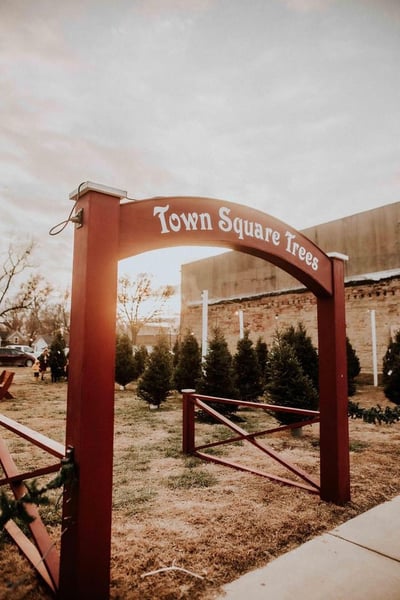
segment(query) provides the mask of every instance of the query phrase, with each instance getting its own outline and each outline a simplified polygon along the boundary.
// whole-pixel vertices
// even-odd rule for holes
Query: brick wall
[[[400,202],[392,204],[303,230],[304,234],[325,252],[337,252],[348,256],[349,260],[345,262],[345,280],[353,280],[360,276],[394,270],[398,272],[400,268]],[[182,304],[198,301],[202,290],[208,290],[210,299],[224,299],[245,297],[291,289],[298,289],[301,284],[287,273],[263,259],[242,252],[232,251],[226,253],[182,265]]]
[[[277,328],[296,324],[302,321],[317,347],[316,300],[312,293],[298,288],[301,284],[291,276],[264,260],[241,252],[234,251],[182,265],[182,286],[181,332],[190,328],[201,341],[201,292],[208,289],[209,301],[209,336],[216,325],[222,328],[231,350],[235,349],[239,333],[239,318],[236,312],[241,309],[244,314],[244,325],[249,329],[254,342],[260,335],[269,345]],[[380,371],[391,333],[400,328],[400,201],[307,229],[302,232],[326,252],[339,252],[349,257],[345,264],[347,334],[361,362],[362,372],[373,373],[371,321],[371,311],[375,311],[377,350],[377,364]]]
[[[231,351],[234,353],[239,335],[239,310],[243,311],[244,327],[249,330],[251,339],[255,342],[260,335],[269,346],[277,329],[303,322],[316,347],[318,346],[317,333],[316,297],[305,289],[291,292],[272,293],[240,300],[221,301],[209,304],[208,317],[208,336],[212,337],[212,332],[215,327],[221,327]],[[392,333],[400,327],[400,277],[390,277],[379,281],[349,282],[345,286],[347,335],[360,360],[363,374],[373,373],[371,311],[375,311],[377,364],[379,373],[382,369],[382,360]],[[202,307],[200,303],[192,304],[184,307],[181,317],[181,333],[191,330],[200,343],[202,334]]]

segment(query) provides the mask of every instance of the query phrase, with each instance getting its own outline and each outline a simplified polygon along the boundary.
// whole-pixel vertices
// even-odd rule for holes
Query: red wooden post
[[[172,238],[164,239],[162,246],[211,242],[238,249],[238,242],[226,219],[231,209],[209,199],[198,199],[208,210],[201,213],[208,216],[209,222],[220,223],[217,211],[223,210],[225,217],[218,229],[208,227],[193,231],[190,227],[179,231],[178,237],[173,237],[176,231],[168,228],[165,213],[173,202],[176,216],[188,205],[185,197],[169,199],[167,205],[160,199],[120,204],[125,192],[86,182],[79,192],[70,196],[77,201],[76,212],[83,216],[75,231],[71,315],[69,381],[68,390],[66,444],[72,451],[78,474],[77,480],[66,486],[63,507],[59,596],[61,600],[94,598],[102,600],[109,597],[110,567],[113,448],[115,341],[118,259],[152,249],[160,247],[160,234],[173,232]],[[279,242],[282,223],[274,220],[274,243],[265,251],[265,242],[252,237],[243,244],[244,250],[266,259],[283,268],[311,288],[318,297],[318,323],[320,370],[321,448],[321,498],[340,504],[350,500],[348,440],[347,393],[343,262],[337,258],[330,259],[298,232],[289,233],[288,242],[297,237],[296,247],[310,248],[306,255],[314,257],[318,272]],[[194,405],[190,390],[184,390],[183,450],[188,453],[194,452]],[[253,215],[254,211],[239,207],[243,215]],[[263,223],[263,215],[255,210],[257,218]],[[282,228],[282,240],[288,234]],[[133,228],[139,222],[140,228]]]
[[[343,504],[350,500],[349,436],[348,427],[347,361],[346,352],[345,298],[344,291],[344,263],[345,255],[332,255],[333,296],[329,297],[318,297],[319,380],[320,392],[320,458],[321,480],[321,499],[339,504]]]
[[[190,454],[194,451],[195,445],[195,432],[194,428],[195,406],[191,394],[196,391],[193,389],[182,389],[183,399],[183,421],[182,444],[183,453]]]
[[[111,527],[114,409],[114,384],[115,338],[120,198],[126,193],[87,182],[81,189],[76,210],[83,209],[82,225],[75,229],[71,313],[70,348],[66,435],[66,444],[73,448],[79,479],[65,490],[63,509],[60,568],[60,588],[58,597],[64,600],[95,598],[99,600],[109,598]],[[72,199],[77,200],[78,193],[70,195]]]

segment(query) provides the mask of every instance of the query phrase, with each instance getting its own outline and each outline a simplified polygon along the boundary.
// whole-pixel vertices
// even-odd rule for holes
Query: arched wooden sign
[[[119,258],[125,258],[147,251],[166,247],[192,245],[220,246],[248,253],[266,260],[288,272],[317,294],[332,295],[331,261],[316,245],[299,232],[280,221],[260,211],[233,203],[208,198],[194,197],[171,197],[146,200],[122,204],[120,209]]]
[[[295,277],[317,296],[319,366],[320,373],[320,486],[322,499],[342,504],[350,500],[349,459],[343,257],[328,256],[302,234],[284,223],[260,211],[226,201],[195,197],[154,198],[140,201],[127,201],[125,192],[86,182],[70,196],[76,203],[74,220],[77,224],[75,232],[71,314],[70,351],[66,438],[67,448],[72,449],[79,476],[78,484],[66,488],[64,496],[61,549],[59,597],[64,600],[94,598],[105,599],[109,596],[113,450],[115,335],[117,292],[118,260],[154,249],[190,245],[220,246],[252,254],[273,263]]]

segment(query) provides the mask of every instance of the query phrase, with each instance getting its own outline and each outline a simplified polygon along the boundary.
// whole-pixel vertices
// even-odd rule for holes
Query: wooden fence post
[[[183,453],[188,454],[193,453],[195,446],[195,431],[194,427],[195,409],[194,403],[192,395],[196,391],[193,389],[182,389],[183,398],[183,421],[182,444]]]

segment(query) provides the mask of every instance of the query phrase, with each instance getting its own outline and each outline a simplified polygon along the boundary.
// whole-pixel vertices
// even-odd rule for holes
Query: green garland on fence
[[[10,499],[2,489],[0,493],[0,531],[10,519],[18,520],[25,524],[31,523],[35,518],[28,514],[25,506],[27,503],[39,505],[50,505],[50,500],[46,494],[49,490],[58,489],[68,482],[69,483],[76,479],[76,471],[71,452],[67,457],[63,459],[61,468],[54,479],[53,479],[43,487],[39,487],[35,479],[29,484],[25,482],[25,486],[28,492],[18,499]]]
[[[400,421],[400,407],[396,406],[395,408],[387,407],[384,409],[379,405],[369,408],[363,408],[359,406],[359,404],[349,400],[348,409],[348,415],[353,419],[362,419],[364,422],[372,424],[391,424]]]

